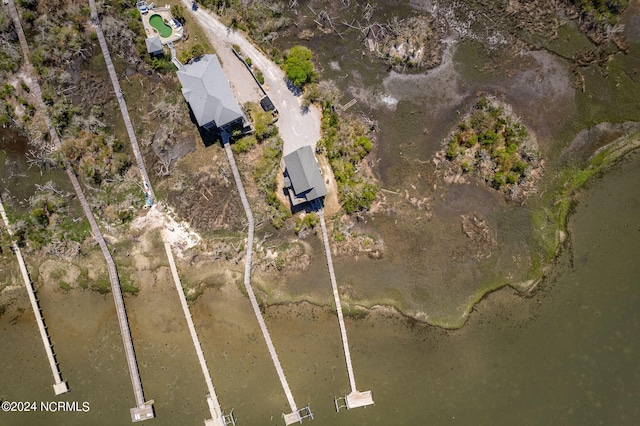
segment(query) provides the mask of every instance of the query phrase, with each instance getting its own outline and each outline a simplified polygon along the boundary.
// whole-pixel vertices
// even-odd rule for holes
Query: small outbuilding
[[[208,130],[217,129],[228,130],[244,123],[244,117],[216,54],[206,54],[176,72],[182,87],[182,93],[188,103],[199,126]]]
[[[285,168],[284,177],[284,187],[292,206],[297,206],[304,203],[313,201],[326,196],[327,192],[326,186],[323,180],[321,171],[312,149],[310,146],[304,146],[284,157]]]
[[[145,42],[148,53],[152,56],[160,56],[163,52],[163,45],[159,36],[155,36],[146,38]]]

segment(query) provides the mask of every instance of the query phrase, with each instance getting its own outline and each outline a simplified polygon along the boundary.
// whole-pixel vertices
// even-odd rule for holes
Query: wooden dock
[[[113,87],[131,144],[134,155],[143,183],[143,188],[153,203],[157,200],[148,176],[144,162],[132,124],[124,97],[109,51],[100,23],[95,3],[95,0],[89,0],[91,11],[91,18],[95,27],[101,49],[103,54]]]
[[[12,248],[17,258],[21,272],[40,334],[54,379],[54,383],[53,387],[55,395],[59,395],[69,391],[67,383],[62,380],[60,369],[56,361],[52,343],[47,331],[47,327],[45,326],[43,314],[40,308],[38,300],[19,246],[15,241],[12,241]],[[0,214],[10,238],[13,239],[13,233],[1,199],[0,200]]]
[[[107,263],[113,296],[126,355],[128,367],[136,401],[136,407],[130,409],[131,418],[133,422],[146,420],[154,417],[153,401],[145,402],[143,391],[129,327],[116,268],[113,260],[78,180],[70,165],[66,163],[65,168],[86,217],[90,224],[93,235],[100,248]],[[61,147],[61,142],[55,130],[51,124],[51,120],[47,113],[47,109],[42,98],[42,92],[32,66],[29,61],[29,50],[15,5],[14,0],[8,0],[10,10],[23,52],[24,59],[29,73],[33,76],[32,91],[47,123],[50,136],[56,148]],[[93,4],[92,15],[97,15],[95,11],[95,4],[90,0]]]
[[[145,402],[141,382],[134,351],[117,273],[115,266],[102,237],[97,235],[94,230],[94,235],[102,241],[101,247],[109,266],[109,271],[114,299],[118,313],[118,317],[136,402],[136,407],[130,409],[132,422],[136,422],[154,418],[153,401]],[[154,191],[151,185],[129,114],[128,110],[110,54],[101,26],[94,0],[89,0],[92,22],[95,28],[98,39],[123,119],[142,181],[142,185],[145,193],[152,203],[156,200]]]
[[[80,186],[79,182],[71,167],[67,166],[66,170],[81,204],[86,217],[89,221],[94,238],[98,243],[105,259],[107,263],[109,276],[121,334],[125,351],[126,358],[136,402],[136,407],[130,409],[131,417],[133,422],[143,421],[154,417],[153,406],[153,401],[145,402],[143,391],[128,321],[116,267],[103,236],[98,226],[94,216]]]
[[[244,284],[253,309],[269,351],[271,357],[291,409],[291,413],[283,414],[286,425],[295,423],[299,423],[305,418],[314,418],[308,406],[299,410],[294,399],[272,341],[250,282],[254,233],[254,220],[235,160],[229,142],[230,135],[227,133],[223,133],[223,142],[234,177],[242,203],[248,222],[248,239],[246,252],[244,278]]]
[[[229,424],[236,424],[232,416],[225,416],[220,406],[206,361],[193,321],[175,263],[170,244],[165,242],[165,247],[175,285],[177,290],[183,311],[196,352],[205,380],[208,390],[207,401],[210,411],[211,419],[205,421],[205,426],[225,426]]]
[[[366,406],[374,404],[371,391],[361,392],[357,391],[346,329],[344,322],[343,314],[332,260],[331,250],[324,216],[324,212],[321,208],[318,212],[320,220],[322,234],[333,293],[340,329],[347,370],[351,389],[351,393],[344,397],[346,409],[348,409]],[[336,409],[339,410],[339,405],[336,399]]]

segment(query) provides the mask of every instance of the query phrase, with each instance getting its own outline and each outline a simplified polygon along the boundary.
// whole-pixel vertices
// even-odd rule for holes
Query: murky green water
[[[640,373],[636,366],[640,345],[640,298],[638,253],[640,249],[640,155],[593,183],[582,198],[570,223],[571,243],[533,298],[523,299],[504,289],[491,295],[477,307],[464,329],[451,331],[420,325],[380,313],[360,321],[347,320],[357,384],[361,390],[374,390],[375,407],[335,413],[332,397],[349,392],[336,317],[322,309],[305,307],[296,312],[290,305],[268,310],[267,321],[298,405],[310,404],[316,415],[315,425],[451,424],[522,425],[557,424],[607,424],[630,425],[640,423]],[[5,400],[42,401],[58,400],[91,402],[90,413],[0,413],[1,425],[129,425],[129,411],[133,400],[112,300],[88,291],[67,294],[40,289],[42,304],[64,377],[73,391],[62,397],[53,396],[52,379],[24,293],[0,318],[1,347],[0,398]],[[240,425],[282,424],[280,415],[288,406],[247,301],[233,285],[222,290],[210,290],[192,308],[222,405],[234,409]],[[126,301],[146,396],[155,399],[158,418],[147,423],[160,425],[200,424],[207,415],[204,384],[172,284],[168,282]]]
[[[373,391],[376,407],[335,413],[333,398],[349,391],[336,317],[323,308],[282,306],[269,309],[266,319],[298,405],[312,404],[316,425],[441,425],[640,424],[640,373],[637,367],[640,321],[637,254],[640,250],[640,155],[593,183],[580,202],[570,224],[571,243],[532,298],[524,299],[505,289],[494,292],[475,308],[467,325],[459,331],[445,331],[380,313],[360,321],[347,320],[358,389]],[[358,88],[372,88],[372,97],[390,95],[400,101],[393,112],[360,99],[358,105],[380,121],[376,175],[387,190],[410,191],[410,195],[444,197],[434,208],[434,218],[427,223],[423,213],[405,205],[400,213],[380,214],[367,224],[382,234],[389,249],[384,260],[335,259],[339,285],[353,285],[356,299],[392,300],[405,307],[426,307],[429,315],[460,316],[450,306],[463,306],[480,281],[500,280],[517,265],[507,263],[513,252],[527,254],[528,208],[508,208],[482,187],[456,184],[436,191],[425,177],[433,171],[427,162],[457,117],[456,111],[472,101],[477,91],[502,92],[547,143],[603,119],[637,120],[637,99],[602,83],[600,75],[590,76],[589,83],[615,94],[613,101],[595,101],[564,86],[561,97],[555,85],[570,79],[566,70],[554,73],[562,78],[535,79],[526,69],[510,78],[483,79],[474,69],[484,59],[462,49],[445,75],[392,79],[384,83],[385,67],[352,54],[349,45],[318,37],[314,42],[324,62],[337,61],[343,69],[331,71],[326,63],[326,75],[338,81],[352,69],[344,84],[347,102]],[[0,318],[0,399],[11,401],[89,401],[90,413],[0,413],[0,425],[128,425],[133,398],[111,295],[101,296],[92,292],[39,289],[40,299],[64,378],[70,383],[71,393],[55,398],[51,386],[53,382],[24,289],[10,289],[15,301]],[[288,406],[247,300],[233,284],[220,290],[208,290],[191,308],[223,409],[234,407],[239,425],[280,425]],[[197,425],[209,416],[205,401],[206,389],[172,282],[167,281],[126,301],[146,398],[155,399],[157,418],[147,424],[168,425]],[[473,210],[481,213],[495,229],[503,255],[484,263],[451,261],[453,252],[466,246],[458,217]],[[309,293],[317,300],[332,300],[327,273],[320,258],[297,284],[285,283],[292,296]],[[638,54],[615,58],[611,72],[620,74],[636,65]],[[4,188],[33,188],[33,182],[4,174]],[[558,62],[538,52],[534,58],[541,69],[554,68]],[[602,107],[627,99],[620,109],[610,113]],[[562,105],[562,115],[546,105]],[[24,163],[9,164],[19,172]],[[19,189],[21,198],[32,194]],[[8,154],[0,152],[4,165]]]
[[[4,201],[8,214],[27,211],[29,206],[26,200],[36,192],[35,184],[44,185],[50,180],[61,190],[71,192],[73,189],[63,169],[46,169],[41,173],[36,165],[30,166],[26,159],[30,157],[29,151],[33,149],[26,138],[11,130],[0,128],[0,189],[4,194]]]

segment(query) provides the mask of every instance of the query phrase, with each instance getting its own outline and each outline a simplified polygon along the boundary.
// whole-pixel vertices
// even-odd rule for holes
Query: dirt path
[[[231,61],[238,61],[229,47],[234,43],[239,46],[244,56],[251,58],[253,64],[263,72],[265,80],[265,88],[269,96],[279,112],[279,119],[277,123],[283,142],[283,154],[286,155],[303,146],[308,145],[315,149],[316,142],[320,139],[320,130],[321,114],[318,108],[313,106],[307,112],[303,111],[300,105],[300,96],[296,96],[288,89],[283,71],[254,46],[239,32],[233,31],[220,22],[218,18],[212,13],[203,9],[199,9],[195,12],[191,12],[194,18],[201,26],[216,49],[216,52],[224,64]],[[227,75],[233,86],[242,85],[242,82],[235,81],[235,74]],[[191,3],[187,0],[182,0],[185,7],[191,11]]]

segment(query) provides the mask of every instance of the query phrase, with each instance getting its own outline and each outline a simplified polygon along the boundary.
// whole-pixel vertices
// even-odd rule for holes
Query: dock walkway
[[[235,160],[233,154],[229,141],[230,135],[225,133],[222,137],[223,142],[245,212],[248,222],[248,238],[245,263],[244,284],[270,354],[288,401],[291,409],[291,413],[283,415],[287,425],[298,422],[301,422],[303,418],[314,418],[308,407],[301,409],[297,407],[272,341],[250,282],[254,233],[254,220]]]
[[[132,422],[136,422],[149,419],[154,417],[152,401],[147,403],[145,401],[127,317],[116,268],[105,241],[77,178],[70,164],[66,163],[65,169],[83,209],[85,215],[90,224],[93,236],[100,247],[108,267],[109,275],[121,333],[125,350],[126,358],[137,406],[130,410]],[[28,71],[33,77],[32,91],[48,126],[51,139],[57,149],[61,146],[61,142],[53,126],[42,97],[42,92],[36,75],[29,61],[29,50],[14,0],[8,0],[10,10],[23,52],[24,58]],[[93,13],[95,13],[95,3],[91,0],[93,7]]]
[[[95,0],[89,0],[91,11],[91,18],[96,30],[99,42],[103,55],[118,102],[131,144],[135,159],[143,181],[143,185],[145,192],[147,192],[153,203],[155,203],[156,198],[148,176],[144,162],[138,143],[124,98],[124,94],[121,89],[119,82],[100,23],[95,3]]]
[[[142,185],[148,200],[154,203],[156,199],[155,194],[148,176],[142,155],[124,97],[101,26],[96,7],[95,0],[89,0],[92,22],[95,28],[98,39],[123,119],[142,181]],[[131,409],[131,417],[133,422],[141,421],[155,417],[152,406],[153,401],[145,402],[136,361],[125,311],[120,286],[115,284],[112,278],[112,289],[118,312],[118,316],[126,352],[137,406]],[[109,274],[117,280],[117,273],[114,266],[110,265]],[[126,334],[129,339],[124,339]]]
[[[53,388],[56,396],[69,391],[67,383],[62,380],[60,369],[56,361],[51,340],[44,322],[44,318],[37,299],[34,288],[27,270],[20,248],[16,242],[12,241],[12,247],[18,261],[20,269],[35,317],[41,337],[54,379],[54,383]],[[13,233],[7,216],[0,198],[0,214],[10,238],[13,239]]]
[[[227,422],[228,416],[226,418],[221,409],[218,399],[204,355],[190,312],[186,298],[181,283],[175,263],[170,244],[165,242],[165,248],[176,288],[194,346],[205,380],[209,393],[207,397],[207,401],[210,409],[211,416],[211,420],[205,420],[205,426],[225,426],[233,421]]]
[[[334,270],[325,219],[324,212],[321,208],[318,212],[320,220],[322,234],[332,287],[336,309],[338,317],[343,347],[347,368],[351,390],[349,394],[344,397],[347,409],[370,405],[374,404],[371,391],[361,392],[357,391],[346,329]],[[337,402],[336,403],[336,409],[339,409]]]
[[[183,68],[183,64],[177,59],[176,52],[175,48],[172,42],[166,43],[169,48],[171,53],[171,60],[178,70],[180,70]]]
[[[81,204],[85,214],[90,224],[94,238],[98,243],[105,259],[107,263],[109,276],[121,334],[125,351],[126,358],[136,402],[136,406],[130,409],[132,422],[137,422],[153,418],[155,416],[153,410],[153,401],[145,402],[144,395],[134,349],[127,316],[116,267],[103,236],[87,201],[83,193],[78,180],[72,169],[68,166],[66,170]]]

